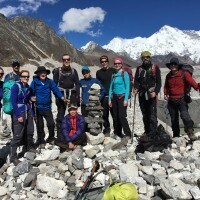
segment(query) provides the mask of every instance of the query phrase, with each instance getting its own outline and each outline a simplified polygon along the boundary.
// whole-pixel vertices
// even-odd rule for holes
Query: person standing
[[[137,67],[135,74],[134,85],[134,92],[135,94],[139,93],[139,102],[140,108],[142,112],[145,132],[146,135],[151,134],[155,134],[157,130],[158,121],[157,120],[157,96],[160,91],[161,87],[161,76],[159,66],[151,63],[151,53],[148,51],[143,51],[141,54],[142,65]]]
[[[66,96],[67,100],[67,104],[69,104],[74,103],[78,105],[80,102],[80,88],[79,79],[77,71],[73,68],[71,66],[71,59],[69,54],[64,54],[62,57],[63,66],[58,68],[54,70],[54,73],[53,78],[58,87],[63,95]],[[57,143],[62,143],[64,140],[61,129],[62,121],[67,107],[65,103],[59,99],[57,97],[56,101],[57,109],[58,111],[56,120],[57,130]]]
[[[31,98],[30,91],[28,83],[29,79],[29,71],[25,70],[22,70],[19,75],[20,77],[20,81],[16,83],[15,84],[11,89],[11,101],[13,109],[12,115],[13,131],[13,137],[11,143],[10,161],[14,163],[14,165],[18,165],[19,161],[17,157],[17,149],[22,143],[26,146],[26,151],[35,152],[37,151],[33,148],[33,135],[34,131],[33,118],[33,114],[31,110],[30,101]]]
[[[191,118],[188,111],[188,103],[190,103],[191,102],[186,100],[188,100],[187,88],[189,87],[193,87],[196,91],[200,88],[200,84],[196,83],[196,82],[192,77],[188,71],[183,71],[181,68],[182,65],[179,62],[178,58],[172,58],[169,63],[165,64],[170,70],[170,71],[166,76],[166,78],[164,88],[164,99],[169,101],[168,102],[168,109],[170,114],[172,127],[173,135],[173,137],[179,137],[180,135],[179,120],[179,113],[180,111],[180,116],[183,121],[184,125],[184,129],[191,141],[193,141],[197,139],[193,131],[193,127],[194,123]]]
[[[109,60],[107,56],[104,55],[100,57],[100,61],[102,68],[96,72],[96,77],[101,83],[105,89],[105,93],[101,101],[101,104],[104,109],[103,110],[104,129],[103,132],[104,134],[109,136],[110,134],[110,127],[109,116],[109,112],[110,112],[112,116],[112,107],[109,107],[108,102],[109,89],[110,87],[112,76],[116,71],[114,68],[109,67]]]
[[[10,73],[6,74],[4,81],[5,82],[9,80],[19,81],[20,79],[20,75],[19,77],[20,71],[20,63],[17,61],[13,61],[12,64],[12,70],[14,70]]]
[[[114,62],[115,70],[116,68],[116,73],[112,75],[112,80],[110,85],[108,101],[109,106],[112,107],[113,111],[113,116],[114,134],[122,138],[123,137],[122,132],[122,127],[124,132],[125,136],[123,139],[124,141],[130,139],[131,137],[131,133],[129,125],[126,116],[127,118],[127,111],[128,99],[130,91],[130,79],[128,73],[125,71],[123,71],[123,60],[120,58],[115,58]]]
[[[0,67],[0,117],[3,117],[1,115],[1,111],[2,105],[1,101],[3,97],[3,83],[2,79],[4,75],[4,71],[2,67]]]
[[[47,69],[43,66],[39,66],[35,72],[34,72],[37,76],[32,81],[30,86],[31,90],[31,94],[33,94],[32,101],[36,101],[36,105],[37,129],[38,139],[37,143],[43,147],[45,146],[45,143],[50,143],[54,142],[55,139],[54,134],[55,129],[55,125],[51,108],[52,104],[51,95],[51,90],[55,96],[64,102],[65,99],[64,99],[63,95],[59,90],[54,81],[48,78],[47,75],[50,74],[50,70]],[[45,137],[44,126],[43,117],[44,117],[47,123],[48,131],[49,131],[49,135],[46,141],[45,142]]]
[[[93,84],[95,83],[99,85],[101,89],[100,93],[101,97],[100,95],[100,100],[104,97],[105,91],[105,90],[101,83],[98,79],[94,78],[91,77],[91,75],[89,67],[85,66],[83,66],[82,69],[82,73],[84,77],[84,78],[80,80],[80,86],[82,90],[81,99],[81,112],[84,117],[87,117],[86,105],[89,101],[89,98],[90,94],[88,92]]]

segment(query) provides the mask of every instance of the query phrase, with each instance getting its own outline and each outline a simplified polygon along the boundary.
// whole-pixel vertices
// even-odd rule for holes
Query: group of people
[[[127,119],[127,108],[128,102],[131,92],[132,84],[135,97],[138,94],[140,108],[142,113],[145,132],[144,134],[148,135],[155,134],[157,129],[157,97],[161,87],[161,72],[159,66],[152,63],[150,52],[145,51],[141,53],[142,64],[136,68],[134,83],[130,77],[129,73],[125,70],[122,58],[115,58],[114,63],[114,67],[110,67],[109,59],[106,55],[100,56],[100,63],[102,67],[96,73],[96,78],[92,77],[89,67],[83,65],[82,70],[83,79],[79,80],[78,72],[71,65],[71,59],[69,54],[64,54],[62,57],[63,66],[53,70],[53,80],[47,77],[51,71],[40,65],[34,73],[35,75],[30,85],[28,84],[30,76],[29,70],[24,70],[20,71],[20,63],[16,61],[12,63],[12,67],[13,71],[5,76],[4,83],[12,79],[16,82],[11,89],[11,100],[13,111],[11,115],[13,136],[11,146],[10,160],[16,165],[20,162],[17,156],[17,148],[23,144],[27,151],[37,152],[36,148],[37,146],[44,147],[46,143],[51,143],[59,146],[63,149],[74,149],[78,145],[84,145],[88,142],[85,132],[86,125],[84,117],[87,117],[87,111],[86,107],[89,102],[89,94],[88,92],[93,84],[99,84],[101,92],[99,99],[103,108],[103,132],[105,136],[109,136],[111,130],[110,126],[109,115],[111,114],[113,121],[114,135],[120,137],[124,141],[128,142],[131,137],[131,131]],[[188,102],[186,101],[187,93],[187,84],[198,90],[200,86],[187,71],[181,70],[181,65],[177,58],[173,58],[166,64],[170,71],[166,77],[164,88],[164,97],[168,102],[168,107],[172,123],[173,137],[180,137],[179,120],[179,111],[184,123],[186,132],[191,140],[196,140],[193,130],[193,122],[188,113]],[[57,131],[57,136],[55,136],[55,125],[52,110],[52,100],[51,93],[55,94],[57,109],[56,125]],[[46,120],[49,134],[47,139],[45,140],[44,124],[43,117]],[[34,119],[37,130],[37,139],[36,146],[33,141],[34,125]],[[0,101],[3,96],[3,81],[0,81]],[[0,80],[2,80],[5,71],[0,66]],[[78,114],[77,110],[80,105],[82,115]],[[66,109],[68,109],[68,113],[65,117]]]

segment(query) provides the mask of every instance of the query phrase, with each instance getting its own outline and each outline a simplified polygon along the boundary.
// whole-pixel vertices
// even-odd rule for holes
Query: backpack
[[[159,65],[155,64],[154,65],[153,63],[152,67],[151,71],[152,69],[152,74],[155,79],[156,79],[156,68],[159,68]],[[138,79],[140,76],[140,74],[143,69],[142,66],[140,66],[138,67],[139,71],[139,74]]]
[[[57,68],[52,71],[53,75],[58,71],[59,75],[58,82],[57,86],[59,87],[60,85],[60,81],[61,75],[65,77],[66,76],[68,76],[62,73],[62,68],[60,67],[58,68]],[[71,67],[72,73],[70,74],[74,76],[75,75],[75,71],[74,68]]]
[[[124,72],[127,72],[129,76],[130,80],[130,87],[129,100],[131,95],[133,84],[133,78],[134,80],[133,76],[132,71],[130,68],[124,67],[122,71],[121,75],[124,81]]]
[[[186,71],[190,73],[191,77],[193,74],[194,70],[193,66],[190,65],[186,63],[182,64],[180,68],[182,71],[182,76],[181,76],[183,81],[186,85],[187,88],[186,95],[189,95],[190,97],[191,86],[186,83],[185,78],[184,72]]]
[[[11,115],[13,110],[12,104],[11,101],[11,89],[15,83],[17,84],[19,88],[19,91],[18,96],[21,93],[22,89],[21,90],[21,85],[13,80],[14,79],[11,79],[7,81],[3,84],[3,109],[4,113]]]
[[[157,128],[156,133],[152,134],[150,134],[144,135],[139,138],[137,147],[136,148],[136,152],[139,153],[144,153],[146,151],[153,152],[158,151],[162,152],[161,151],[167,148],[171,145],[172,141],[169,134],[165,131],[164,127],[160,124]]]
[[[114,183],[110,177],[110,186],[105,190],[104,195],[102,199],[103,200],[138,200],[138,194],[137,190],[133,184],[128,182],[122,182]]]

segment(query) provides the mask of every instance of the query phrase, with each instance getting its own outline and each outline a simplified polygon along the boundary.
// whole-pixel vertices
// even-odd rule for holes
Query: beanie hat
[[[147,56],[151,57],[151,53],[148,51],[144,51],[142,52],[141,53],[141,59],[143,57],[147,57]]]
[[[121,62],[123,65],[123,60],[120,58],[118,57],[114,59],[114,63],[119,62]]]
[[[20,63],[17,61],[13,61],[12,63],[12,67],[16,67],[16,66],[20,67]]]
[[[87,66],[83,66],[82,68],[82,72],[85,71],[90,71],[89,67]]]

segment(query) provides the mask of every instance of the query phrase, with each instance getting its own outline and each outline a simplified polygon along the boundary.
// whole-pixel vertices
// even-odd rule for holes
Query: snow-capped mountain
[[[103,46],[105,49],[120,53],[127,53],[132,59],[136,60],[140,57],[140,53],[145,50],[149,50],[154,56],[160,55],[165,56],[163,55],[174,54],[180,56],[187,56],[196,63],[200,63],[200,31],[188,30],[186,31],[171,27],[166,25],[162,27],[159,31],[147,38],[138,37],[131,39],[125,39],[117,37],[111,40],[108,44]],[[89,47],[89,44],[84,47]]]

